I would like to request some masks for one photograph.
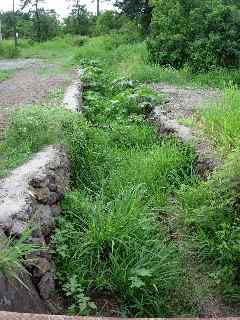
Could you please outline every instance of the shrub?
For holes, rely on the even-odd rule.
[[[198,0],[190,2],[175,0],[166,1],[160,0],[154,0],[154,4],[152,26],[152,33],[148,43],[148,47],[152,61],[164,65],[170,65],[177,68],[183,67],[185,64],[189,64],[193,71],[206,71],[218,66],[225,67],[238,67],[240,62],[240,47],[238,39],[238,27],[240,22],[239,7],[233,4],[226,4],[221,0],[209,1],[211,0],[202,1]]]

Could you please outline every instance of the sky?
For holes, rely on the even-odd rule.
[[[57,13],[61,15],[63,17],[67,16],[70,10],[69,5],[70,0],[45,0],[46,5],[45,3],[44,7],[47,9],[55,9]],[[5,11],[13,9],[12,8],[12,0],[0,0],[0,12],[1,10]],[[88,10],[95,12],[96,10],[95,0],[82,0],[81,3],[82,4],[87,6]],[[101,10],[105,10],[113,8],[111,7],[113,6],[109,3],[103,2],[101,5]],[[16,7],[18,7],[20,2],[20,0],[15,0],[16,4]]]

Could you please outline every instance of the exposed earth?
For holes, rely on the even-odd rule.
[[[12,75],[7,80],[0,82],[0,134],[6,126],[8,117],[10,113],[17,108],[26,106],[50,104],[51,105],[57,105],[62,98],[58,99],[63,93],[64,89],[69,85],[72,80],[72,71],[59,72],[60,65],[54,64],[49,64],[40,60],[26,59],[23,60],[19,59],[14,60],[0,60],[0,70],[11,70]]]
[[[167,116],[169,120],[170,119],[184,119],[191,118],[194,112],[205,104],[210,101],[215,100],[219,97],[219,91],[213,90],[200,89],[188,88],[180,88],[172,85],[162,84],[164,83],[153,84],[153,89],[158,92],[166,94],[167,99],[163,106],[158,107],[156,111]]]

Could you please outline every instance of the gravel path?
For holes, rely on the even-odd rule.
[[[39,60],[34,60],[30,59],[22,60],[16,59],[18,60],[0,60],[0,70],[14,70],[14,74],[7,80],[0,82],[0,133],[6,126],[9,113],[19,107],[24,107],[34,105],[40,105],[58,103],[58,99],[53,100],[50,96],[52,93],[57,92],[61,93],[70,83],[72,79],[72,71],[61,73],[59,71],[59,65],[47,64]]]
[[[13,59],[9,60],[3,59],[4,60],[0,60],[0,70],[14,70],[21,69],[25,68],[30,67],[33,65],[41,63],[40,62],[40,60],[34,59]]]

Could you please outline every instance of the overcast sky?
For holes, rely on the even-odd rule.
[[[65,16],[67,15],[70,9],[69,8],[69,3],[71,3],[71,0],[45,0],[46,5],[45,3],[44,7],[48,9],[55,9],[57,13],[64,17]],[[5,11],[13,9],[12,8],[12,0],[0,0],[0,12],[1,10]],[[95,0],[82,0],[80,4],[86,5],[90,11],[95,12],[96,10]],[[109,3],[104,3],[104,1],[101,5],[101,10],[111,9],[112,5]],[[15,0],[16,4],[16,7],[18,7],[20,2],[20,0]]]

